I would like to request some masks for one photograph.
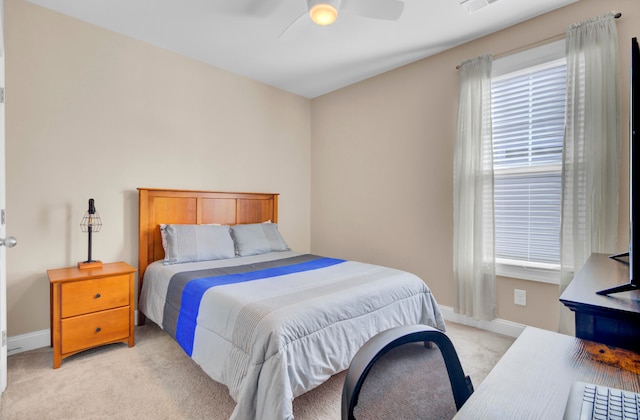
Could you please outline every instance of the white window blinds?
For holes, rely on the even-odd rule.
[[[495,246],[497,262],[516,266],[558,270],[560,259],[560,230],[562,155],[564,128],[566,81],[566,63],[564,58],[493,78],[492,87],[492,107],[494,163]]]

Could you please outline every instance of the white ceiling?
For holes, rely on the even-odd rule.
[[[278,39],[284,29],[306,11],[306,0],[28,0],[33,3],[108,29],[308,98],[312,98],[434,54],[569,4],[579,0],[479,0],[490,4],[472,13],[460,4],[464,0],[404,0],[404,12],[398,21],[377,20],[342,14],[332,26],[322,27],[309,24],[292,39]]]

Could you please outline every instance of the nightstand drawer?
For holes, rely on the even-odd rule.
[[[108,310],[92,314],[84,315],[62,320],[61,351],[64,354],[91,347],[112,341],[124,338],[129,336],[129,306],[120,308]]]
[[[61,316],[62,318],[124,306],[129,304],[129,275],[119,275],[117,276],[88,280],[65,283],[61,287]]]

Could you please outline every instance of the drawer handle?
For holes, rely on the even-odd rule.
[[[99,327],[97,327],[95,331],[97,332],[95,333],[97,333],[101,331],[101,328]]]
[[[95,296],[96,299],[100,298],[101,296],[100,292],[99,294],[98,292]]]

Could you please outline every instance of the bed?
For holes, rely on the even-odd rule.
[[[142,322],[147,318],[158,325],[178,342],[183,349],[212,379],[227,386],[236,406],[231,419],[293,419],[293,398],[318,386],[334,374],[346,369],[356,351],[372,336],[383,330],[401,325],[424,324],[444,330],[444,320],[427,285],[415,275],[399,270],[364,263],[295,252],[289,248],[277,229],[278,217],[278,194],[172,190],[139,188],[139,308]]]

